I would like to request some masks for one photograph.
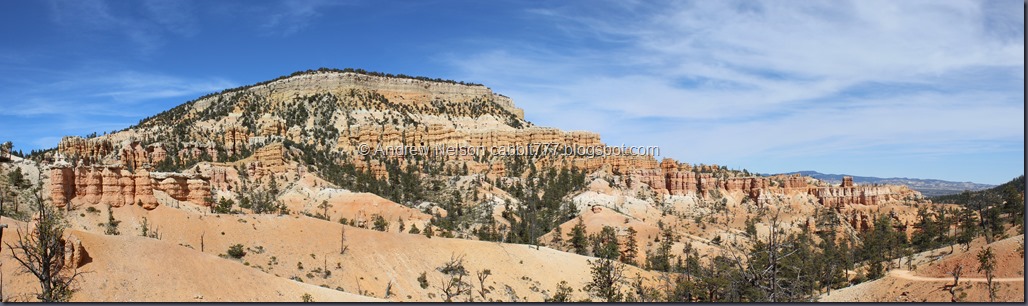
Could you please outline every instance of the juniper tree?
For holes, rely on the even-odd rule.
[[[327,200],[323,200],[323,202],[317,207],[322,209],[322,218],[325,220],[330,220],[328,213],[328,209],[333,205],[329,204]]]

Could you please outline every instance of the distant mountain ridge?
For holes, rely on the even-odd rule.
[[[881,184],[904,185],[920,192],[925,196],[930,197],[962,193],[965,189],[973,191],[988,189],[997,185],[984,184],[969,182],[957,182],[933,179],[901,178],[885,178],[862,176],[858,176],[843,174],[826,174],[815,171],[799,171],[785,174],[798,174],[815,178],[830,183],[837,184],[841,182],[843,176],[851,176],[855,184]]]

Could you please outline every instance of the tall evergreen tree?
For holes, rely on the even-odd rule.
[[[588,240],[586,234],[586,230],[583,219],[580,216],[578,219],[578,223],[572,228],[569,239],[569,242],[576,253],[582,255],[588,255]]]
[[[621,262],[631,265],[637,265],[636,260],[638,256],[639,249],[637,243],[637,236],[638,232],[632,227],[627,228],[627,234],[624,251],[621,254],[620,258]]]

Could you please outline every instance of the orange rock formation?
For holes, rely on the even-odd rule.
[[[50,197],[53,204],[58,207],[64,207],[71,203],[89,205],[109,205],[113,207],[136,204],[148,209],[155,209],[159,205],[153,194],[153,189],[164,191],[177,200],[193,202],[204,206],[211,205],[205,201],[210,194],[210,184],[207,179],[198,175],[191,175],[176,173],[153,173],[141,168],[132,173],[116,165],[106,166],[87,166],[73,167],[67,163],[56,163],[50,167]]]

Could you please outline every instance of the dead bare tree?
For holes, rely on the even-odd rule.
[[[340,255],[344,254],[348,250],[348,246],[346,245],[345,238],[345,225],[341,227],[341,234],[340,236],[341,242]]]
[[[453,302],[453,297],[460,295],[459,286],[460,288],[459,281],[458,277],[454,277],[447,281],[445,280],[441,281],[441,289],[445,298],[444,302]]]
[[[357,286],[357,290],[358,294],[362,295],[366,295],[366,294],[361,288],[360,282],[357,276],[355,276],[354,275]]]
[[[955,282],[951,285],[946,285],[942,288],[947,290],[951,295],[951,302],[958,302],[958,299],[956,295],[956,287],[958,286],[961,273],[962,269],[962,265],[957,265],[952,273]]]
[[[480,290],[479,288],[479,293],[483,301],[486,301],[486,294],[490,292],[487,288],[485,283],[487,278],[492,275],[491,271],[490,269],[486,269],[475,273],[479,282]]]
[[[451,259],[438,268],[437,270],[445,275],[446,279],[441,280],[441,284],[440,288],[443,292],[446,302],[453,302],[453,298],[465,294],[469,294],[469,302],[470,300],[471,284],[463,280],[464,277],[469,275],[464,266],[464,255],[456,256],[451,255]]]
[[[331,272],[327,267],[327,255],[323,256],[323,270],[322,275],[323,273],[323,278],[327,279],[327,278],[331,276]]]
[[[41,302],[58,302],[70,300],[72,292],[72,284],[76,277],[80,274],[75,267],[66,267],[64,258],[65,252],[65,243],[63,235],[67,225],[62,215],[54,207],[44,204],[41,193],[41,183],[37,183],[37,188],[33,193],[33,198],[38,208],[39,218],[33,225],[26,223],[24,230],[17,230],[18,239],[13,246],[6,242],[7,247],[12,249],[12,256],[26,271],[32,274],[38,279],[41,291],[37,297]]]
[[[789,301],[796,298],[797,290],[788,285],[788,280],[782,279],[783,271],[796,268],[783,265],[784,261],[797,253],[798,248],[790,242],[780,222],[779,216],[781,208],[769,218],[769,233],[765,240],[757,240],[752,251],[756,258],[744,252],[740,255],[737,251],[726,252],[733,258],[733,262],[743,273],[744,277],[764,295],[764,301],[773,302]]]

